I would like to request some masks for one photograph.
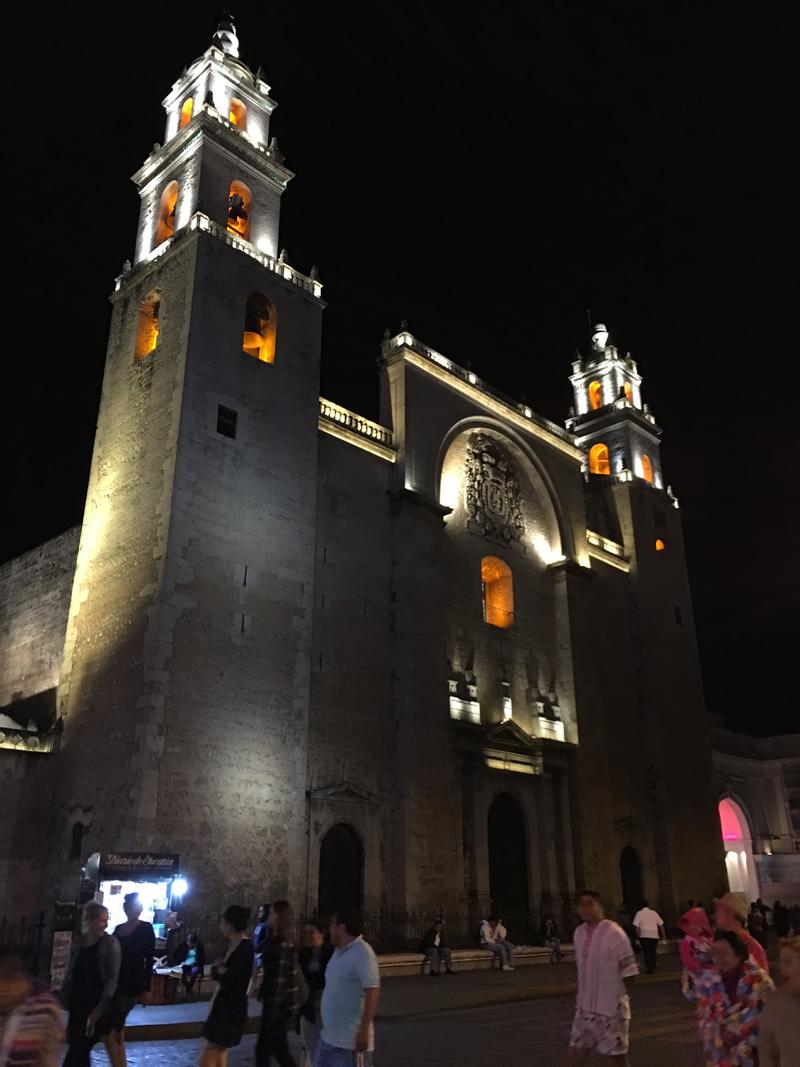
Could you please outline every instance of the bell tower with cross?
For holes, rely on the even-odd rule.
[[[165,99],[166,135],[134,177],[142,198],[135,252],[116,281],[100,408],[67,628],[58,698],[64,729],[52,830],[51,896],[73,899],[62,878],[70,823],[81,810],[88,853],[136,849],[180,853],[182,874],[196,885],[199,912],[217,909],[230,884],[244,900],[264,896],[263,873],[270,871],[271,892],[298,898],[305,859],[305,787],[315,540],[322,290],[314,269],[302,274],[277,252],[281,193],[292,176],[268,130],[275,104],[264,81],[241,60],[234,21],[224,18],[206,51],[178,79]],[[194,871],[210,837],[223,845],[217,870]]]

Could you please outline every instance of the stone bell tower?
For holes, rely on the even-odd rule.
[[[76,876],[66,859],[71,826],[78,818],[86,828],[81,859],[96,851],[145,848],[180,853],[182,872],[196,891],[186,902],[202,913],[269,894],[293,894],[305,861],[305,789],[316,484],[322,285],[277,257],[280,196],[291,176],[268,134],[274,104],[267,85],[240,60],[235,27],[223,21],[207,51],[184,72],[166,98],[166,137],[134,177],[142,202],[135,254],[117,280],[97,430],[66,638],[59,696],[64,732],[51,847],[50,892],[64,891]]]
[[[617,625],[609,627],[608,669],[616,678],[607,688],[607,715],[614,744],[608,746],[615,776],[626,782],[617,824],[624,839],[627,810],[647,811],[634,843],[644,854],[652,852],[651,890],[671,919],[672,902],[715,892],[722,874],[718,819],[713,789],[709,735],[678,502],[664,478],[660,450],[661,431],[642,397],[642,381],[636,362],[609,343],[607,327],[597,324],[592,331],[590,352],[573,362],[574,411],[568,423],[585,455],[587,505],[592,529],[620,545],[624,582],[599,581],[593,593],[599,617],[617,610]]]
[[[661,433],[649,408],[642,398],[642,378],[629,352],[624,358],[615,345],[609,343],[609,332],[603,323],[592,328],[590,351],[586,356],[578,354],[570,380],[573,386],[575,404],[570,426],[580,446],[587,449],[589,473],[620,476],[624,479],[635,476],[663,489],[659,444]]]

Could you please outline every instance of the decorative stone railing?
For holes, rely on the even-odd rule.
[[[322,294],[322,283],[318,280],[302,274],[280,258],[278,259],[260,251],[249,242],[229,232],[226,228],[199,211],[192,216],[189,225],[190,230],[198,230],[209,233],[218,239],[250,256],[267,269],[272,271],[320,299]]]
[[[393,447],[393,438],[392,431],[380,425],[358,415],[339,405],[320,397],[320,416],[324,418],[342,425],[360,435],[376,441],[389,447]]]
[[[450,372],[464,381],[511,408],[545,431],[574,446],[575,438],[569,431],[534,412],[529,406],[490,386],[471,371],[464,368],[441,354],[418,341],[412,334],[404,331],[383,343],[382,352],[384,356],[390,355],[393,350],[404,346]]]
[[[320,427],[324,430],[341,431],[341,435],[358,444],[360,438],[365,448],[393,462],[396,457],[394,447],[392,430],[356,414],[341,406],[320,397],[319,404]]]
[[[603,536],[591,530],[586,530],[586,539],[588,543],[604,551],[621,559],[626,559],[624,548],[622,545]]]
[[[186,232],[201,231],[206,233],[253,258],[265,268],[275,273],[319,299],[322,297],[322,284],[317,278],[307,276],[296,270],[283,260],[262,252],[249,242],[231,233],[227,229],[202,212],[196,212],[190,219],[188,227],[180,230],[155,248],[143,259],[134,266],[124,270],[115,280],[115,291],[119,290],[123,282],[148,266],[156,259],[165,254]]]

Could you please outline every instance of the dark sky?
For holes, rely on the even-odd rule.
[[[263,72],[279,105],[272,126],[296,175],[284,197],[281,243],[300,270],[318,265],[330,305],[325,315],[322,395],[376,416],[376,350],[384,328],[406,318],[416,336],[560,423],[570,403],[569,363],[584,334],[587,308],[611,327],[613,340],[638,360],[646,397],[664,429],[664,473],[681,501],[709,707],[736,725],[767,731],[797,729],[795,671],[798,600],[796,399],[791,391],[798,361],[796,107],[797,35],[790,4],[752,6],[739,24],[731,7],[676,3],[505,3],[476,9],[462,3],[310,4],[273,1],[234,8],[244,59]],[[144,11],[141,5],[26,7],[28,79],[11,127],[24,172],[14,238],[7,232],[7,252],[23,285],[14,287],[14,314],[28,340],[17,350],[22,389],[7,398],[7,504],[1,555],[6,559],[80,521],[101,382],[113,279],[133,249],[139,199],[129,177],[165,133],[161,100],[179,74],[210,42],[220,9],[204,3]]]

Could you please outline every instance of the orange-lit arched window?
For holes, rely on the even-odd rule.
[[[623,385],[624,396],[629,402],[633,403],[633,392],[632,387],[630,383],[626,381]]]
[[[590,449],[589,456],[589,469],[592,474],[605,475],[610,475],[610,464],[608,447],[602,443],[597,443]]]
[[[193,111],[193,97],[187,97],[181,108],[180,115],[180,120],[179,127],[182,128],[188,125],[192,117]]]
[[[275,363],[277,314],[274,303],[262,294],[253,292],[248,298],[246,310],[243,338],[243,352],[267,363]]]
[[[163,190],[160,201],[154,248],[173,236],[175,229],[175,214],[179,191],[178,182],[173,180]]]
[[[227,228],[229,232],[245,239],[249,239],[251,220],[252,194],[247,185],[239,181],[233,181],[230,186],[228,198],[227,221]]]
[[[653,471],[651,462],[647,454],[643,455],[641,460],[642,468],[642,477],[649,483],[653,483]]]
[[[496,557],[482,558],[481,573],[484,622],[500,628],[509,628],[514,622],[513,582],[511,569],[505,562]]]
[[[665,551],[666,545],[664,540],[660,538],[656,538],[655,543],[655,548],[656,552],[661,552]]]
[[[598,381],[594,381],[588,386],[588,391],[590,410],[597,410],[603,406],[602,382]]]
[[[161,294],[158,290],[154,290],[144,298],[140,305],[138,314],[135,347],[135,359],[143,359],[156,349],[159,335],[159,323]]]
[[[231,124],[245,130],[246,125],[247,109],[244,103],[240,100],[232,97],[229,108],[229,120]]]

